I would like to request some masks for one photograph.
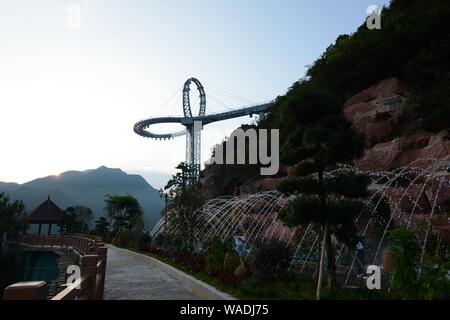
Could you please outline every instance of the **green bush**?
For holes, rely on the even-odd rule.
[[[305,300],[310,300],[315,298],[315,284],[310,277],[297,277],[299,276],[280,280],[263,280],[252,278],[244,280],[240,288],[240,293],[243,298],[271,299],[294,300],[304,299]]]
[[[164,246],[165,240],[164,234],[163,233],[159,233],[157,236],[152,239],[152,244],[151,242],[152,249],[158,249]]]
[[[206,271],[211,273],[215,273],[223,271],[224,265],[225,255],[229,252],[233,252],[233,245],[232,238],[228,238],[223,241],[219,236],[215,236],[211,239],[206,252],[205,258],[206,262]]]
[[[428,239],[423,261],[422,266],[420,266],[421,271],[418,280],[418,298],[428,300],[446,299],[446,300],[450,299],[450,282],[447,277],[450,270],[450,262],[448,253],[449,251],[449,244],[444,241],[440,241],[436,235],[430,235]]]
[[[418,298],[426,300],[450,299],[450,281],[447,279],[450,268],[450,261],[443,261],[440,257],[435,256],[427,259],[422,267],[421,275],[418,280]]]
[[[414,233],[404,227],[394,229],[389,232],[389,238],[392,242],[392,247],[391,251],[393,258],[393,262],[395,273],[391,280],[392,289],[402,298],[416,298],[417,294],[417,275],[416,271],[417,267],[417,258],[419,247],[417,239]]]
[[[125,229],[127,230],[122,230],[116,237],[114,240],[114,244],[115,244],[121,247],[128,248],[134,248],[135,246],[134,236],[135,236],[132,230],[131,230]]]
[[[395,272],[391,280],[392,288],[396,297],[404,299],[425,299],[429,300],[446,299],[450,298],[450,282],[447,278],[450,267],[450,262],[447,255],[448,249],[443,243],[439,246],[435,236],[430,236],[428,240],[427,250],[423,253],[423,259],[421,264],[419,264],[422,253],[422,249],[414,233],[404,227],[390,230],[389,237],[393,243],[392,250]]]
[[[249,256],[249,266],[254,278],[260,280],[280,279],[286,276],[292,254],[290,248],[287,247],[285,243],[274,239],[263,240],[256,244],[256,246],[251,249]]]
[[[151,251],[151,247],[152,239],[150,235],[146,233],[142,233],[137,239],[136,242],[136,246],[137,250],[142,251]]]

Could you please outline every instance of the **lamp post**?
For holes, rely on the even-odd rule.
[[[168,200],[168,193],[166,192],[161,188],[159,191],[160,196],[165,202],[164,219],[164,235],[166,238],[167,232],[167,218]]]

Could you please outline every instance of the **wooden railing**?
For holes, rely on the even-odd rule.
[[[107,250],[101,238],[87,235],[76,234],[67,236],[46,236],[24,235],[20,237],[19,242],[21,245],[35,248],[72,250],[80,256],[79,265],[81,273],[81,278],[70,284],[62,291],[52,298],[52,300],[99,300],[103,299],[107,257]],[[36,290],[42,290],[42,282],[35,281],[15,284],[5,289],[4,294],[4,299],[14,300],[27,299],[27,297],[35,297],[41,295]]]

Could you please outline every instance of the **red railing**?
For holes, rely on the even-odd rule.
[[[40,248],[72,250],[80,256],[79,263],[81,274],[81,278],[70,284],[62,291],[52,298],[52,300],[99,300],[103,299],[104,286],[106,270],[107,250],[101,238],[93,236],[78,234],[64,236],[54,236],[24,235],[20,237],[19,242],[21,245],[34,248]],[[29,282],[14,284],[5,289],[4,294],[4,299],[14,300],[27,299],[35,299],[40,296],[44,299],[43,294],[45,287],[42,282],[35,282]]]

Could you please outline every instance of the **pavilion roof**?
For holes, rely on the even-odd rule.
[[[51,200],[49,195],[48,199],[41,204],[30,212],[26,220],[30,223],[56,223],[60,221],[62,216],[63,211]]]

